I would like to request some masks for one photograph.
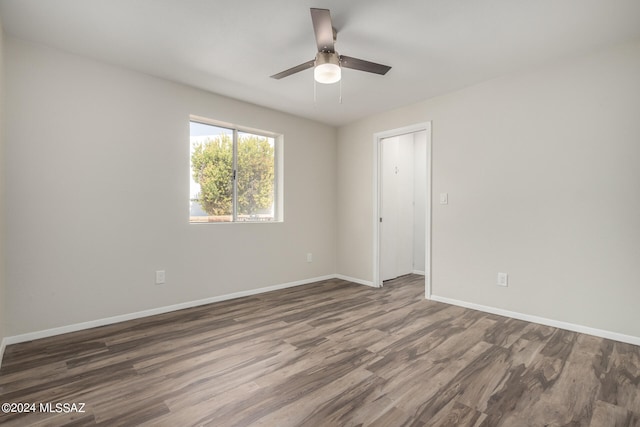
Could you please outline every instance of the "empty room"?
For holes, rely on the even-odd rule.
[[[636,0],[400,0],[396,1],[280,0],[0,0],[0,424],[8,426],[593,426],[640,427],[640,3]]]

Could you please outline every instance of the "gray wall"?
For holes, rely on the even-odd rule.
[[[432,120],[432,288],[436,296],[640,337],[639,301],[640,253],[640,120],[640,42],[496,80],[362,120],[336,130],[328,126],[7,37],[3,45],[5,80],[4,140],[3,198],[5,233],[0,250],[5,249],[6,272],[0,279],[0,320],[4,320],[0,334],[10,336],[337,273],[365,281],[372,281],[373,133]],[[188,114],[284,133],[285,223],[278,224],[188,225]],[[509,288],[495,286],[497,271],[510,273]],[[167,285],[154,286],[154,270],[167,271]],[[437,204],[440,192],[449,192],[449,205]],[[307,252],[313,252],[313,263],[306,263]]]
[[[55,50],[7,37],[5,41],[6,85],[6,215],[7,277],[6,296],[10,302],[7,335],[13,336],[182,303],[334,274],[336,238],[336,130],[332,127]],[[284,134],[284,223],[264,224],[188,224],[189,174],[189,114]],[[167,284],[155,286],[155,270],[166,270]],[[306,263],[306,253],[313,253],[313,263]]]
[[[372,200],[372,134],[432,120],[432,285],[435,296],[628,335],[640,338],[640,190],[640,119],[640,43],[635,43],[479,84],[447,95],[364,119],[338,129],[338,273],[364,280],[372,280]],[[510,280],[509,288],[496,287],[497,272],[508,272]],[[449,192],[449,205],[439,205],[438,194]]]

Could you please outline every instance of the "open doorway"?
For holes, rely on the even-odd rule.
[[[411,126],[374,134],[374,183],[374,285],[380,287],[384,281],[410,273],[425,275],[425,296],[430,297],[430,252],[431,180],[431,123],[422,123]]]

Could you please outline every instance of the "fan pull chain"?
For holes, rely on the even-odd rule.
[[[342,104],[342,77],[339,82],[339,104]]]
[[[316,86],[317,84],[315,78],[314,80],[314,103],[318,102],[317,101],[317,96],[316,92],[317,92]]]

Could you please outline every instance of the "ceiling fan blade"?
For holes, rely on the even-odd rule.
[[[345,68],[347,68],[373,73],[383,75],[385,75],[392,67],[364,60],[343,55],[340,55],[340,65]]]
[[[291,68],[276,74],[272,75],[271,78],[280,79],[310,68],[314,67],[315,63],[315,59],[309,61]]]
[[[319,52],[327,52],[334,53],[334,33],[329,9],[310,8],[317,46]]]

